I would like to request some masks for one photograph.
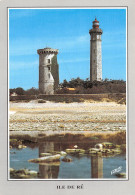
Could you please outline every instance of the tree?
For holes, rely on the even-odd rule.
[[[25,92],[23,88],[19,87],[15,89],[15,93],[19,95],[24,95],[24,91]]]
[[[30,89],[29,89],[26,91],[25,92],[26,95],[38,95],[39,94],[39,90],[33,87]]]
[[[67,87],[68,85],[68,83],[66,79],[65,79],[62,84],[63,87]]]

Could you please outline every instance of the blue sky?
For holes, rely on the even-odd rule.
[[[60,83],[65,79],[70,80],[70,79],[79,77],[85,79],[90,77],[90,38],[89,31],[92,27],[92,22],[96,16],[100,23],[100,27],[103,31],[102,40],[102,67],[103,79],[107,78],[112,79],[121,79],[126,80],[126,9],[121,9],[9,9],[9,88],[23,87],[24,89],[28,89],[32,87],[38,88],[38,75],[39,57],[37,53],[37,49],[41,49],[46,47],[50,47],[55,49],[59,49],[58,59]]]

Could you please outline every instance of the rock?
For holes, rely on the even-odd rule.
[[[61,150],[60,155],[63,156],[67,155],[67,153],[63,151],[62,152]]]
[[[28,148],[26,147],[28,146],[22,145],[18,145],[18,149]]]
[[[116,148],[111,150],[113,151],[111,152],[119,154],[123,151],[119,148]]]
[[[103,148],[110,149],[111,149],[115,148],[115,144],[108,142],[104,142],[102,143],[103,147]]]
[[[101,144],[97,144],[96,143],[95,148],[103,150],[101,149],[103,149],[103,145],[100,143]]]
[[[96,154],[101,153],[101,150],[97,148],[90,148],[88,151],[89,154]]]
[[[63,151],[50,151],[50,154],[52,155],[61,154],[59,155],[63,156],[67,155],[67,153]]]
[[[120,148],[121,146],[120,145],[116,145],[116,148]]]
[[[61,160],[64,162],[72,162],[72,160],[73,159],[69,158],[66,157]]]
[[[35,159],[33,159],[27,160],[30,162],[36,163],[49,162],[47,163],[51,162],[60,161],[61,154],[60,156],[60,154],[56,154],[58,155],[48,156]]]
[[[79,147],[76,145],[74,145],[75,150],[77,148]]]
[[[26,179],[30,178],[30,176],[28,175],[21,174],[17,176],[19,177],[17,178]]]
[[[30,170],[26,169],[15,170],[15,169],[10,168],[10,177],[13,178],[21,178],[21,179],[25,178],[23,179],[28,178],[32,178],[37,177],[37,174],[39,174],[35,171]]]
[[[81,149],[66,149],[66,153],[70,154],[74,154],[85,153],[85,150]]]
[[[116,173],[115,175],[118,177],[122,178],[126,178],[126,173]]]
[[[10,139],[10,148],[13,147],[19,147],[17,146],[22,144],[22,141],[20,140],[14,139]]]
[[[10,168],[10,173],[14,171],[16,171],[12,168]]]
[[[126,151],[126,144],[122,144],[120,148],[122,151],[123,152],[125,153]]]
[[[37,176],[38,173],[35,171],[31,170],[30,172],[29,170],[29,175],[33,176]]]
[[[48,156],[52,156],[52,154],[50,153],[40,153],[40,157]]]
[[[18,174],[22,174],[26,175],[30,172],[29,171],[28,169],[22,169],[14,171]]]
[[[112,154],[114,152],[112,150],[108,149],[104,149],[103,148],[102,153],[108,154]]]

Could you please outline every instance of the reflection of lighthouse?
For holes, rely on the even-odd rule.
[[[103,158],[100,156],[91,156],[91,178],[102,178],[103,176]]]
[[[49,179],[54,178],[58,178],[59,168],[60,163],[54,164],[56,165],[51,165],[51,163],[49,163],[45,165],[40,165],[39,163],[39,177],[42,178]],[[45,143],[41,143],[39,146],[39,155],[40,157],[40,153],[45,153],[49,152],[54,151],[54,143],[52,142],[47,142]]]

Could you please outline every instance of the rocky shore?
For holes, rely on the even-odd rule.
[[[10,102],[9,107],[9,127],[10,135],[31,135],[35,136],[40,133],[44,133],[47,135],[66,133],[82,134],[87,133],[108,133],[126,131],[126,105],[120,104],[113,102],[94,102],[72,103],[55,103],[47,101],[46,103],[40,103],[39,104],[37,100],[33,100],[29,102]]]

